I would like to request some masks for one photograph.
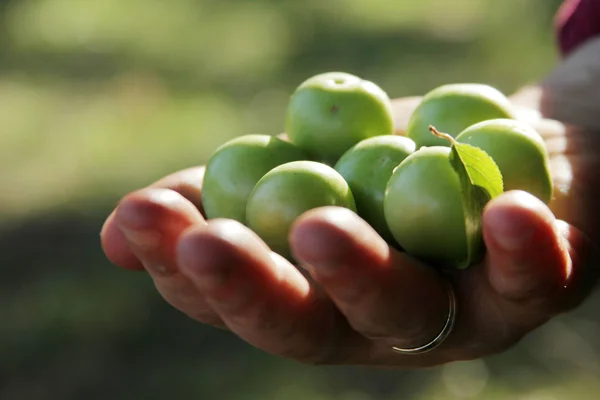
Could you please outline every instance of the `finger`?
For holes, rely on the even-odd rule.
[[[563,238],[558,231],[555,217],[547,206],[534,196],[523,191],[510,191],[489,202],[483,214],[483,232],[487,250],[485,266],[490,282],[495,290],[507,299],[518,302],[524,305],[552,310],[558,293],[562,291],[568,279],[571,268],[571,260]]]
[[[153,188],[163,188],[172,190],[179,193],[195,206],[199,210],[202,215],[204,215],[204,211],[202,203],[202,187],[205,170],[205,166],[199,166],[182,170],[167,176],[150,185]]]
[[[570,273],[563,292],[559,311],[567,311],[576,307],[582,303],[598,285],[600,274],[600,269],[597,265],[597,262],[600,258],[600,250],[596,244],[584,233],[568,223],[559,220],[557,223],[557,229],[566,244],[571,261]]]
[[[286,260],[272,252],[255,234],[238,222],[231,220],[214,219],[206,225],[192,228],[182,238],[178,246],[177,254],[183,271],[204,293],[208,302],[221,317],[229,329],[253,345],[270,353],[312,363],[319,363],[330,359],[334,332],[341,327],[336,325],[336,312],[331,303],[321,296],[300,272]],[[353,354],[360,354],[360,347],[352,348]]]
[[[526,86],[509,96],[510,101],[515,115],[515,118],[523,121],[535,126],[542,120],[542,116],[539,110],[541,91],[538,86]]]
[[[168,189],[148,188],[133,193],[125,197],[120,203],[116,210],[114,223],[122,232],[131,251],[142,263],[153,279],[157,289],[165,299],[173,306],[191,317],[206,323],[220,324],[220,320],[207,304],[203,296],[185,275],[181,274],[175,258],[175,247],[182,233],[191,226],[205,224],[204,219],[194,205],[177,192]]]
[[[421,101],[422,98],[419,96],[414,96],[412,97],[406,97],[394,99],[391,102],[394,124],[394,130],[395,134],[400,135],[405,135],[411,115],[412,115],[415,109]]]
[[[115,211],[113,211],[106,220],[101,231],[101,242],[102,248],[109,261],[122,268],[137,271],[143,271],[144,267],[140,261],[131,251],[127,244],[126,238],[114,222]]]
[[[448,339],[446,356],[452,360],[466,360],[500,352],[513,345],[520,339],[558,314],[578,305],[587,297],[597,282],[599,272],[594,262],[599,256],[596,245],[578,230],[562,221],[556,220],[546,205],[533,196],[521,191],[510,191],[489,202],[483,214],[483,231],[487,252],[482,267],[475,266],[452,276],[459,298],[459,315],[453,335]]]
[[[413,347],[427,344],[441,331],[446,320],[449,307],[449,299],[444,281],[433,269],[391,249],[381,237],[363,220],[350,210],[337,207],[323,207],[306,212],[295,222],[290,235],[290,241],[294,256],[322,286],[345,316],[352,327],[369,338],[394,338],[394,345],[402,347]]]
[[[144,270],[143,266],[136,256],[132,253],[122,233],[114,223],[114,210],[104,223],[101,233],[101,242],[104,252],[109,260],[114,264],[125,269],[136,270]],[[150,185],[153,188],[159,188],[170,189],[179,193],[196,206],[200,212],[203,212],[201,200],[202,187],[204,172],[204,167],[200,166],[183,170],[167,176]]]

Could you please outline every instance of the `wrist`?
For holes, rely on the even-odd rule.
[[[542,115],[546,118],[554,119],[572,125],[578,126],[585,129],[600,130],[600,36],[581,45],[574,51],[544,79],[540,86],[539,108]]]

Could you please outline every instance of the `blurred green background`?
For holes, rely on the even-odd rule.
[[[483,360],[415,372],[375,371],[361,368],[309,367],[265,355],[222,331],[200,326],[161,301],[147,275],[120,270],[105,260],[99,245],[100,224],[121,196],[178,169],[203,163],[216,147],[232,137],[248,133],[279,134],[289,93],[304,79],[321,71],[340,70],[360,75],[381,85],[393,97],[419,95],[442,83],[465,81],[490,83],[508,94],[522,86],[540,79],[558,62],[551,22],[560,0],[367,0],[211,0],[0,0],[0,273],[0,399],[196,399],[253,400],[524,399],[528,400],[597,399],[600,391],[600,301],[595,297],[574,313],[558,319],[532,334],[510,352]]]

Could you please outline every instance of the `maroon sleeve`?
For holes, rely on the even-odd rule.
[[[562,55],[566,56],[590,38],[600,34],[600,0],[565,0],[558,12],[555,19],[558,44]]]

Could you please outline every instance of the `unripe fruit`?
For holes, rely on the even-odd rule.
[[[497,119],[480,122],[469,127],[456,137],[457,141],[481,148],[495,161],[503,177],[504,191],[515,190],[525,190],[547,203],[551,200],[553,188],[548,153],[543,140],[539,133],[528,124],[524,122],[510,119]]]
[[[336,164],[334,168],[341,174],[348,183],[355,199],[358,214],[366,221],[390,244],[394,241],[386,222],[383,211],[383,200],[386,187],[394,169],[409,155],[415,151],[415,143],[410,139],[402,136],[390,135],[384,135],[363,140],[347,151]]]
[[[286,111],[285,122],[285,130],[291,141],[310,155],[313,159],[333,165],[345,151],[360,141],[373,136],[393,134],[394,124],[390,98],[380,87],[373,83],[347,73],[331,72],[313,76],[302,83],[293,93]]]
[[[337,206],[344,207],[356,212],[355,202],[351,191],[347,183],[341,175],[332,168],[324,164],[312,161],[294,161],[276,167],[263,176],[252,191],[248,199],[246,215],[248,227],[258,234],[272,250],[287,258],[291,257],[288,240],[288,236],[291,226],[297,217],[311,209],[324,206]]]
[[[276,166],[292,161],[305,159],[306,155],[302,151],[292,144],[273,136],[265,135],[251,134],[232,139],[217,149],[207,162],[203,183],[202,200],[205,211],[208,218],[230,218],[245,224],[246,218],[245,214],[247,198],[251,191],[262,176]]]
[[[435,146],[421,148],[410,155],[395,169],[387,185],[384,200],[384,213],[389,229],[396,240],[408,254],[435,265],[451,265],[466,258],[467,252],[467,242],[463,201],[459,177],[449,161],[450,147]]]
[[[407,136],[416,142],[417,148],[424,146],[450,146],[449,142],[430,134],[429,125],[435,126],[439,131],[444,132],[454,137],[468,127],[476,123],[490,119],[505,118],[514,118],[514,114],[509,100],[498,90],[490,86],[482,84],[463,83],[459,84],[449,84],[440,86],[427,93],[423,98],[412,114],[407,127]]]

